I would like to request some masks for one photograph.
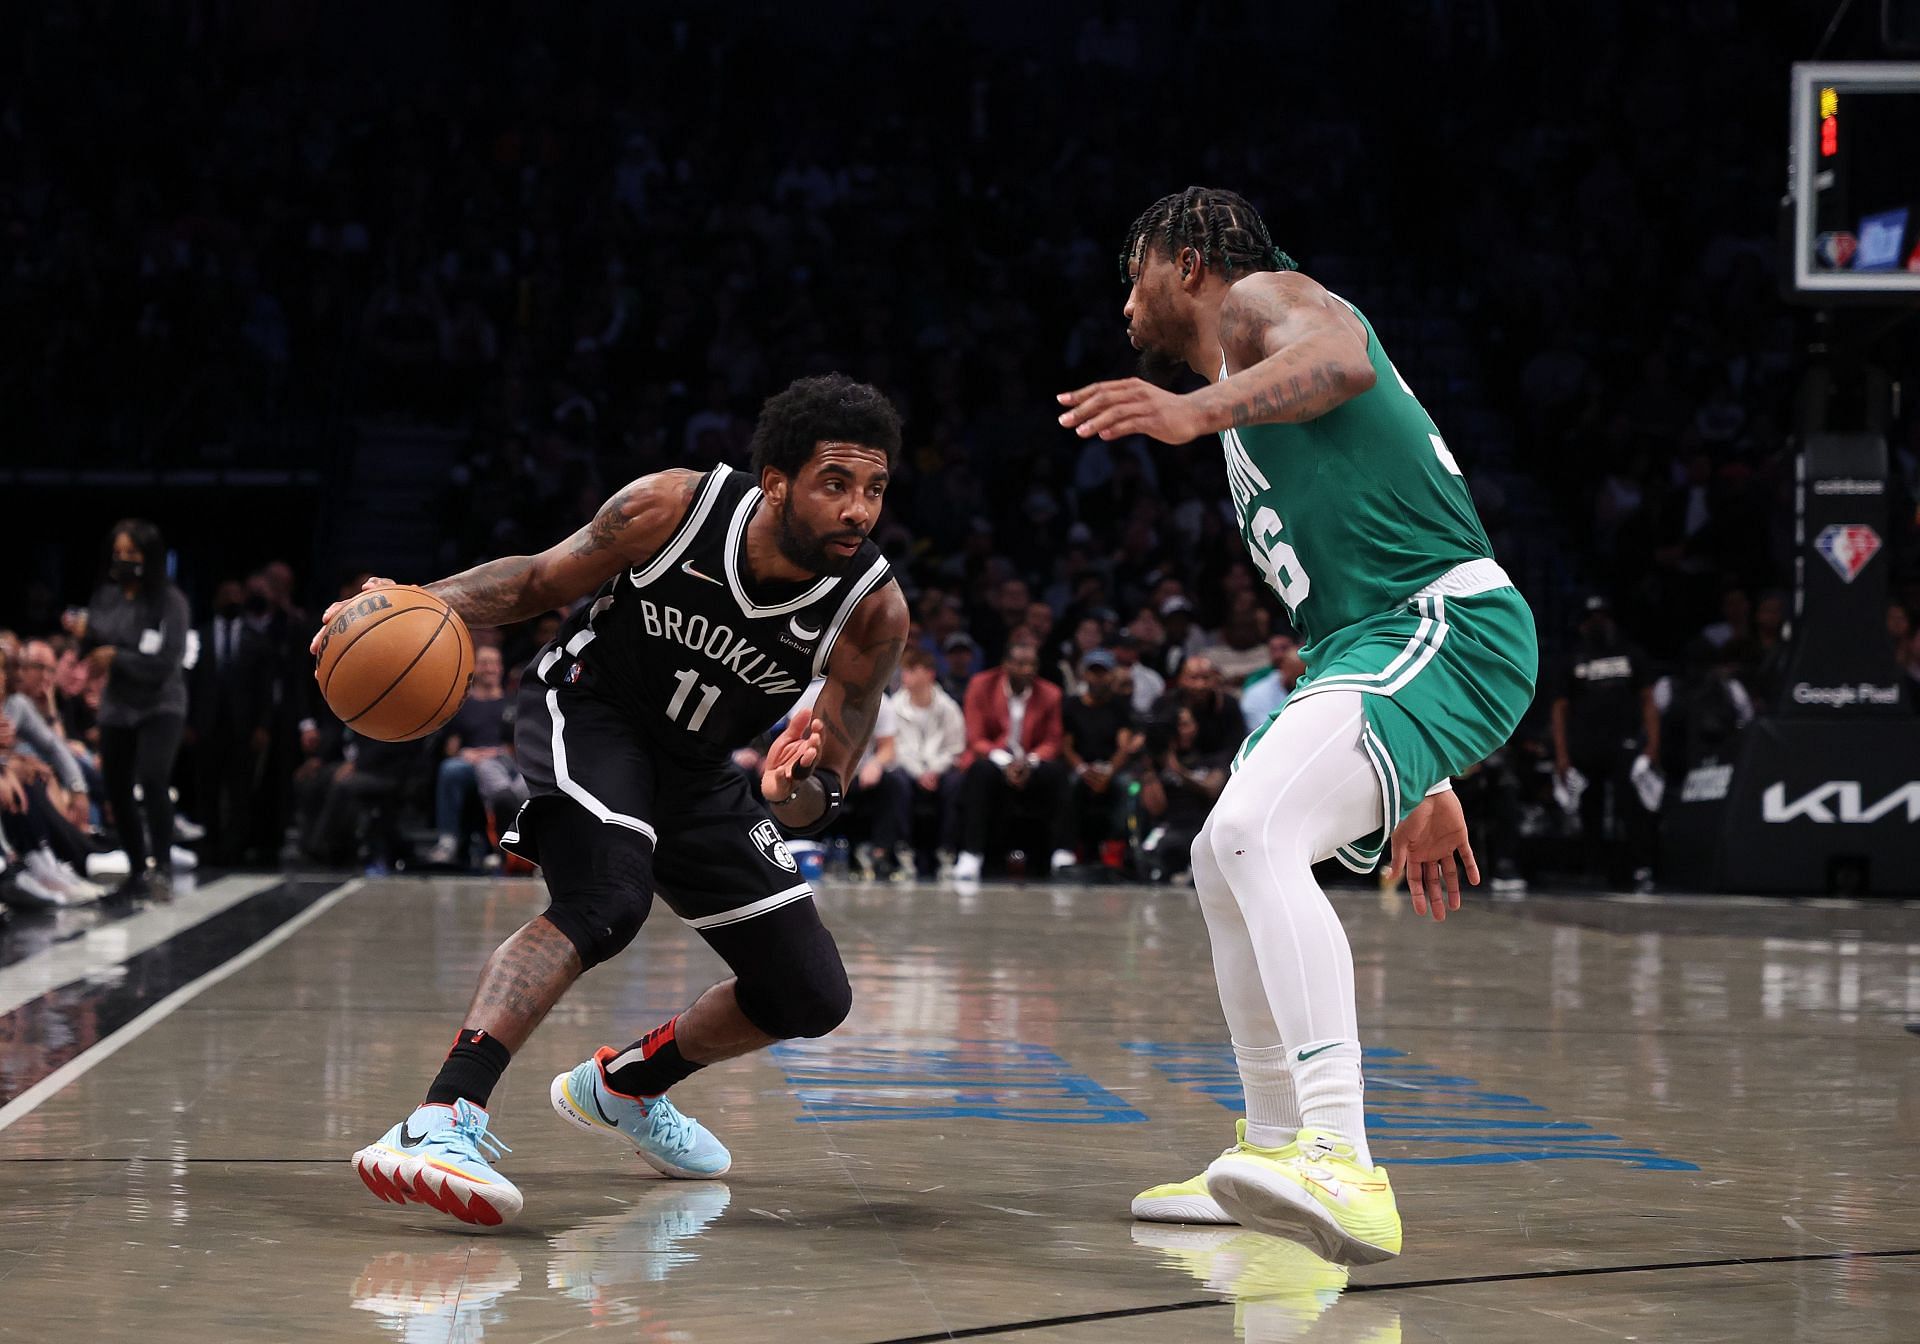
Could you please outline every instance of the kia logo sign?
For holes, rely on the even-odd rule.
[[[1904,808],[1905,821],[1910,824],[1920,821],[1920,781],[1910,781],[1869,806],[1862,806],[1862,785],[1856,781],[1830,781],[1789,802],[1784,782],[1773,783],[1762,795],[1763,821],[1775,824],[1803,820],[1821,824],[1871,824]]]

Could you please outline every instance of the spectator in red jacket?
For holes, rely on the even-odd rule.
[[[976,675],[968,685],[964,708],[968,746],[961,803],[961,850],[952,875],[957,882],[978,880],[988,847],[1005,816],[1020,816],[1040,828],[1053,844],[1052,867],[1055,871],[1075,863],[1075,853],[1064,844],[1068,775],[1062,763],[1062,691],[1037,677],[1039,652],[1032,638],[1023,634],[1010,639],[1002,665]]]

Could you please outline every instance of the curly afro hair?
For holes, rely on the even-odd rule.
[[[884,451],[890,464],[900,450],[902,421],[887,397],[872,385],[859,383],[840,373],[831,374],[798,379],[764,403],[752,439],[752,469],[757,477],[769,466],[791,478],[798,475],[822,441],[849,442]]]

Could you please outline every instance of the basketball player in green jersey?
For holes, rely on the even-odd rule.
[[[1538,655],[1531,612],[1494,559],[1454,456],[1358,310],[1296,270],[1247,201],[1228,191],[1192,187],[1155,203],[1132,226],[1123,255],[1130,337],[1149,359],[1186,363],[1209,385],[1184,396],[1135,378],[1062,393],[1060,422],[1082,437],[1146,434],[1169,444],[1220,435],[1239,529],[1254,562],[1290,610],[1308,670],[1282,709],[1241,746],[1233,776],[1193,848],[1193,871],[1248,1107],[1235,1143],[1198,1178],[1145,1191],[1132,1206],[1141,1219],[1237,1223],[1301,1241],[1340,1263],[1369,1263],[1399,1254],[1402,1228],[1385,1171],[1372,1163],[1365,1131],[1352,954],[1336,914],[1310,870],[1329,856],[1369,873],[1392,838],[1391,872],[1407,871],[1416,911],[1439,919],[1458,906],[1458,866],[1479,880],[1450,780],[1505,742],[1531,700]]]

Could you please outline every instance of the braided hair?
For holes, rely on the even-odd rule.
[[[1191,186],[1183,192],[1162,197],[1138,217],[1127,234],[1119,262],[1123,281],[1131,284],[1130,265],[1143,243],[1149,251],[1157,247],[1176,258],[1184,248],[1194,247],[1206,265],[1220,269],[1227,276],[1264,271],[1297,271],[1297,262],[1274,245],[1264,222],[1250,203],[1236,193],[1222,189]]]

